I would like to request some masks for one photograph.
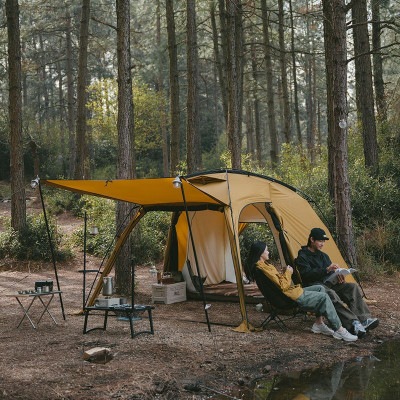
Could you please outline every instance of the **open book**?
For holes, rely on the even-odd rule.
[[[340,274],[344,276],[345,276],[352,273],[357,271],[357,269],[353,268],[345,269],[347,268],[339,268],[335,270],[334,273],[325,278],[324,282],[329,282],[333,284],[336,284],[337,282],[337,276]]]

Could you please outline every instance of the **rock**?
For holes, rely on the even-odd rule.
[[[238,379],[238,383],[240,386],[244,386],[245,382],[246,381],[242,378],[240,378]]]
[[[95,347],[84,352],[82,357],[85,361],[104,364],[109,362],[113,357],[109,348],[101,347]]]
[[[267,365],[263,368],[263,372],[265,373],[269,373],[272,369],[271,365]]]

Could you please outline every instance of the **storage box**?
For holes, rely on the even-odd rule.
[[[171,303],[181,302],[186,300],[186,282],[181,282],[177,283],[164,285],[162,284],[152,284],[152,302],[155,303],[173,304]]]
[[[101,298],[101,297],[97,299],[95,303],[95,306],[103,307],[107,307],[116,306],[120,305],[120,298]]]

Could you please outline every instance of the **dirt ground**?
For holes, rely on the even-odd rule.
[[[374,300],[370,305],[372,313],[380,319],[380,326],[355,343],[346,343],[324,336],[311,333],[312,317],[307,322],[298,317],[287,322],[289,330],[283,334],[274,323],[265,331],[248,334],[232,331],[241,321],[239,304],[224,302],[212,302],[208,312],[213,325],[209,334],[201,301],[189,301],[167,305],[156,304],[153,314],[155,334],[130,338],[129,323],[110,317],[106,331],[95,331],[82,335],[84,316],[71,316],[74,311],[81,309],[82,299],[82,274],[77,271],[82,268],[82,257],[80,253],[76,259],[57,266],[66,315],[63,321],[59,300],[55,297],[50,308],[57,321],[56,326],[46,314],[35,332],[26,318],[18,329],[17,325],[23,314],[15,298],[5,295],[24,289],[33,289],[35,280],[56,280],[51,265],[0,260],[0,399],[158,399],[205,399],[249,385],[257,378],[270,376],[283,371],[303,369],[371,353],[378,344],[400,335],[400,312],[400,277],[381,278],[362,284],[367,297]],[[148,266],[137,268],[136,279],[138,283],[136,303],[151,304],[151,286],[156,280],[150,276]],[[99,346],[110,347],[113,359],[105,364],[90,363],[82,359],[83,351]],[[256,311],[254,303],[247,306],[250,322],[256,325],[263,321],[265,314]],[[94,316],[89,319],[89,327],[100,326],[103,318]],[[35,322],[40,315],[40,305],[37,301],[31,310]],[[89,256],[87,268],[98,268],[100,260]],[[146,329],[149,322],[147,318],[134,323],[138,329]]]

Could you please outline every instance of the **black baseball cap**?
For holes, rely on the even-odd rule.
[[[329,240],[324,230],[320,228],[313,228],[310,233],[309,238],[311,237],[315,240]]]

